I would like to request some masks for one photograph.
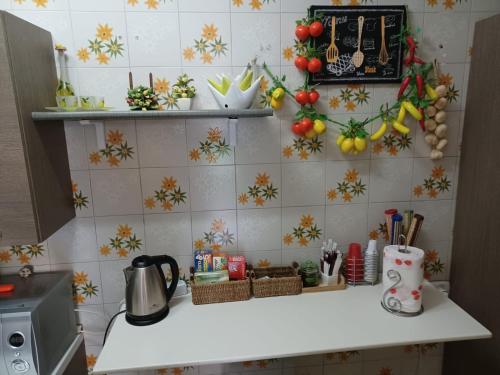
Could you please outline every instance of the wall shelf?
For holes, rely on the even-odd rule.
[[[73,121],[81,121],[87,120],[91,122],[94,120],[100,121],[122,119],[166,119],[211,118],[226,118],[231,119],[244,118],[267,117],[273,115],[273,109],[208,109],[206,110],[193,110],[185,111],[175,110],[153,111],[137,111],[123,110],[101,111],[50,112],[46,111],[32,112],[32,118],[36,121],[60,120]]]

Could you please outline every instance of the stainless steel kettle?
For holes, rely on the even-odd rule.
[[[169,311],[168,303],[175,291],[179,278],[179,270],[177,262],[171,257],[167,255],[153,256],[143,255],[133,259],[131,266],[124,269],[126,284],[126,320],[133,325],[141,326],[153,324],[161,320],[168,315]],[[169,264],[171,270],[172,280],[167,290],[166,283],[166,279],[161,267],[162,264]]]

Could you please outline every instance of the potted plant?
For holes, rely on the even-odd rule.
[[[181,110],[189,110],[191,107],[192,98],[196,95],[196,88],[189,83],[195,81],[186,74],[183,74],[178,77],[177,82],[173,85],[172,90],[172,95],[176,100],[177,107]]]

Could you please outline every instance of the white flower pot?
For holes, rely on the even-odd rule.
[[[178,98],[177,101],[178,111],[179,110],[191,110],[192,98]],[[177,108],[173,108],[176,109],[177,109]]]

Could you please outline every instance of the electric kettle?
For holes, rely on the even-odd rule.
[[[124,269],[126,284],[126,319],[131,325],[142,326],[153,324],[160,321],[168,315],[169,311],[168,303],[174,293],[179,279],[179,270],[177,262],[171,257],[167,255],[153,256],[144,255],[134,258],[131,265]],[[172,280],[167,290],[165,275],[161,267],[162,264],[169,264],[171,270]]]

